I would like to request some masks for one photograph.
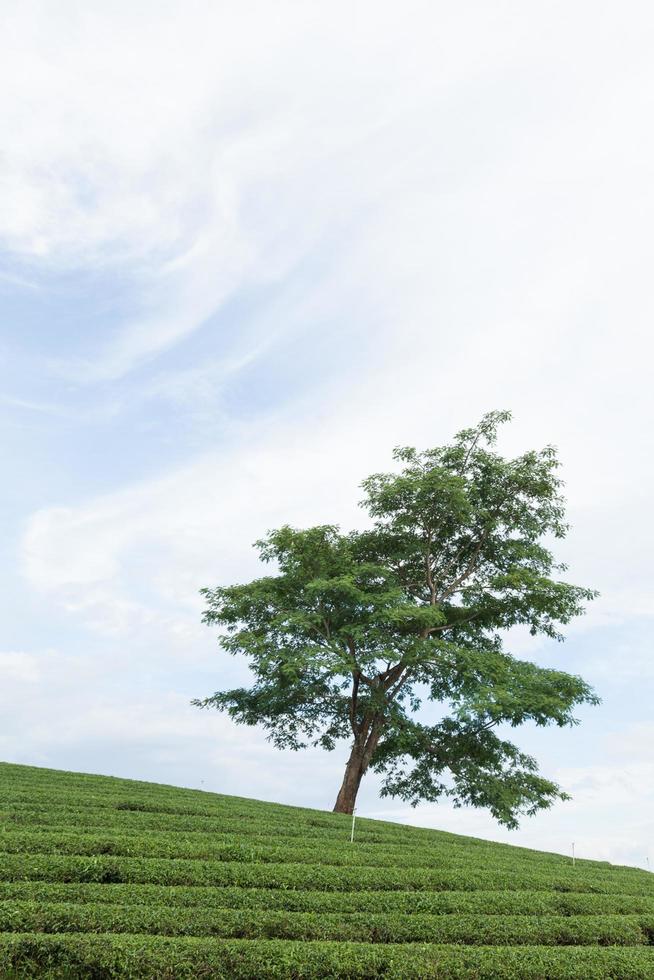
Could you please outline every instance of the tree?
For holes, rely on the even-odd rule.
[[[221,627],[223,649],[246,657],[253,675],[253,686],[218,692],[193,704],[225,710],[239,723],[263,726],[276,747],[298,749],[314,744],[331,751],[339,740],[351,738],[351,751],[334,811],[352,813],[363,774],[369,769],[383,775],[382,794],[415,803],[449,797],[456,805],[486,806],[500,823],[515,828],[519,814],[532,814],[568,796],[538,772],[536,761],[506,738],[506,730],[530,721],[538,725],[575,725],[574,706],[600,701],[580,677],[515,658],[504,649],[510,627],[527,626],[531,633],[562,640],[559,627],[579,614],[596,593],[552,577],[563,570],[544,542],[567,533],[557,457],[552,446],[507,460],[494,451],[498,426],[510,418],[509,412],[491,412],[475,427],[458,433],[451,444],[422,452],[402,447],[393,452],[401,471],[373,474],[363,482],[364,505],[373,521],[367,530],[344,533],[331,524],[299,530],[284,525],[256,543],[263,561],[276,564],[276,573],[244,584],[201,590],[207,602],[204,622]]]

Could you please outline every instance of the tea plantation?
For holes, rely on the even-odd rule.
[[[297,978],[338,977],[452,978],[654,977],[654,876],[639,870],[568,858],[429,830],[359,819],[355,842],[350,844],[350,817],[141,782],[0,764],[0,977]]]

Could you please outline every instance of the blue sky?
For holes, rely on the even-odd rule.
[[[516,416],[501,445],[507,453],[552,442],[560,449],[573,529],[560,550],[574,580],[603,594],[562,645],[512,637],[515,653],[584,674],[604,699],[574,731],[524,731],[520,741],[575,798],[508,835],[481,812],[380,801],[372,775],[361,793],[360,812],[557,850],[645,865],[654,815],[652,605],[651,229],[654,225],[651,38],[654,20],[646,4],[410,3],[201,3],[20,5],[1,13],[3,154],[0,164],[0,421],[4,461],[1,562],[0,757],[14,761],[124,775],[329,808],[333,802],[346,752],[278,754],[259,733],[189,707],[189,702],[243,676],[200,622],[200,586],[244,579],[258,573],[251,541],[280,522],[361,524],[357,485],[369,472],[388,466],[394,444],[435,445],[491,408],[511,408]]]

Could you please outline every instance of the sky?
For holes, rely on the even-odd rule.
[[[0,551],[0,758],[14,762],[131,777],[320,808],[332,807],[348,749],[281,753],[262,732],[190,706],[191,699],[244,681],[244,666],[220,651],[216,635],[201,623],[201,587],[249,580],[260,572],[252,542],[278,524],[364,526],[359,484],[368,473],[389,468],[394,445],[437,446],[493,408],[514,411],[499,448],[508,454],[553,443],[560,451],[571,530],[557,550],[573,582],[601,591],[585,617],[567,627],[565,644],[512,635],[511,652],[582,675],[603,699],[600,707],[584,707],[576,729],[521,729],[516,739],[573,798],[507,832],[484,811],[379,799],[377,777],[365,777],[357,813],[569,853],[647,867],[654,859],[654,701],[652,521],[654,403],[651,392],[654,204],[654,13],[646,2],[372,2],[84,2],[0,4],[0,427],[3,461]]]

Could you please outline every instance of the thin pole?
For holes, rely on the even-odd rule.
[[[576,843],[572,842],[572,861],[574,867],[575,865],[575,844]]]
[[[353,811],[352,817],[351,834],[350,841],[352,844],[354,840],[355,820],[356,808],[354,808]]]

